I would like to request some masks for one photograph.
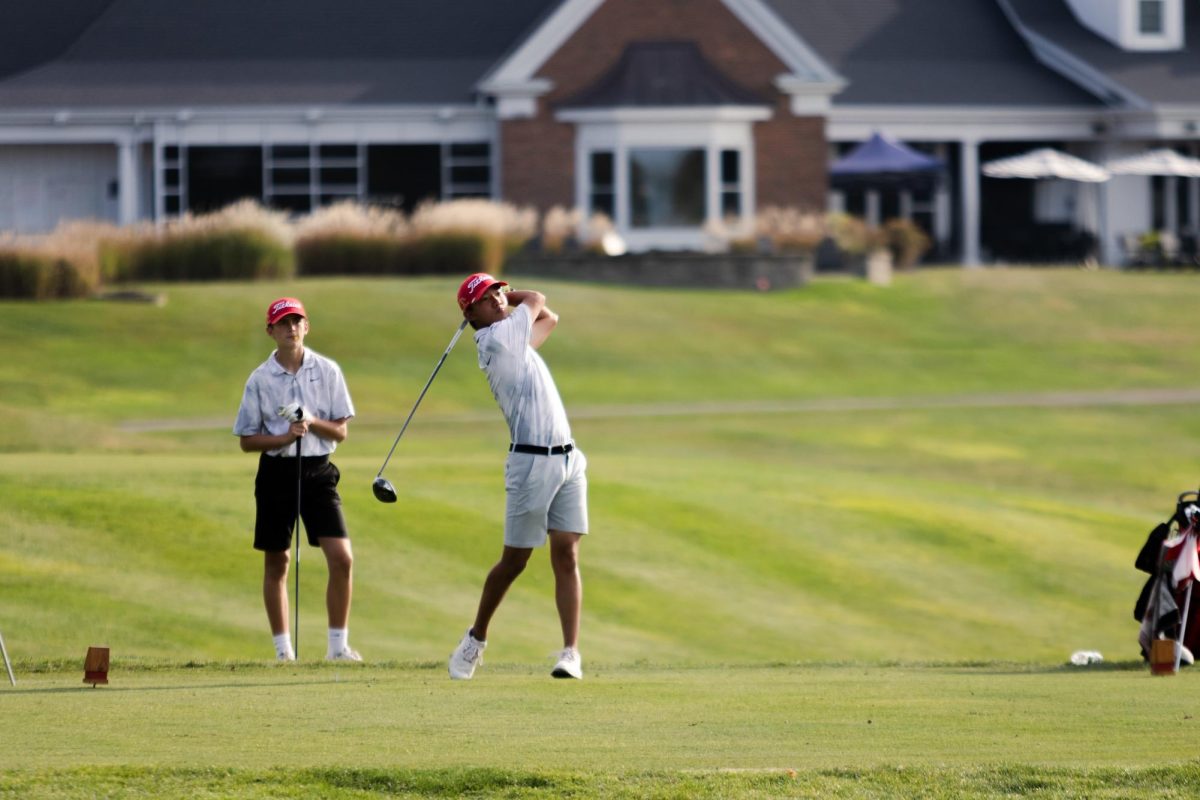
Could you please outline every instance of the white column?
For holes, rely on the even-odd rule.
[[[961,211],[962,227],[962,261],[964,267],[977,267],[980,263],[980,191],[978,141],[965,140],[960,143],[961,156],[960,162]]]
[[[117,142],[118,154],[118,224],[129,225],[137,220],[139,204],[139,176],[137,166],[137,146],[131,137]]]
[[[629,172],[627,162],[628,150],[624,142],[620,142],[613,149],[614,188],[616,196],[614,206],[615,217],[614,225],[620,235],[627,236],[631,229],[631,210]]]
[[[1193,235],[1200,234],[1200,178],[1189,178],[1187,183],[1189,213],[1188,226]],[[1191,148],[1191,156],[1196,157],[1200,152],[1200,145],[1193,144]]]
[[[161,125],[157,121],[154,125],[152,149],[153,179],[153,207],[152,218],[155,223],[160,222],[165,216],[165,206],[164,191],[165,187],[163,157],[163,145],[161,141]]]
[[[721,196],[722,182],[719,145],[710,141],[705,151],[706,173],[706,223],[710,221],[721,221],[723,216],[721,205]]]

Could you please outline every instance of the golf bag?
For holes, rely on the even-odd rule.
[[[1140,623],[1139,642],[1143,659],[1150,660],[1151,643],[1158,639],[1168,639],[1181,642],[1192,653],[1200,652],[1200,625],[1196,619],[1200,614],[1200,596],[1192,603],[1192,587],[1200,572],[1200,492],[1186,492],[1180,495],[1171,518],[1155,527],[1150,533],[1135,561],[1135,567],[1149,576],[1134,607],[1134,618]]]

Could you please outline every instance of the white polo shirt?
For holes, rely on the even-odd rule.
[[[476,332],[474,337],[478,348],[479,367],[485,371],[490,387],[509,426],[511,441],[515,443],[551,447],[571,442],[571,431],[562,401],[545,362],[531,345],[533,319],[525,305],[518,305],[506,318]]]
[[[297,401],[317,419],[333,420],[354,417],[354,408],[342,372],[336,362],[306,347],[301,366],[295,375],[288,372],[276,359],[277,351],[251,373],[246,384],[241,404],[233,428],[233,434],[240,436],[262,434],[280,435],[287,433],[291,423],[277,414],[278,407]],[[314,435],[307,435],[301,438],[301,456],[319,456],[331,454],[336,448],[337,442]],[[270,456],[294,456],[295,444],[289,444],[283,448],[267,451]]]

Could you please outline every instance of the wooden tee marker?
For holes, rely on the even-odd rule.
[[[92,684],[93,688],[98,684],[109,684],[107,676],[109,666],[109,647],[89,647],[87,653],[85,661],[85,674],[83,682]]]

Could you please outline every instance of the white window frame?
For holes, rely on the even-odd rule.
[[[753,123],[769,119],[771,115],[769,108],[753,106],[724,106],[698,108],[635,108],[564,111],[555,116],[560,120],[576,124],[575,161],[575,204],[587,218],[591,213],[591,154],[596,151],[612,152],[614,160],[614,225],[630,250],[667,249],[699,249],[705,245],[704,226],[632,228],[629,177],[629,152],[635,148],[704,149],[706,178],[705,205],[705,224],[721,217],[721,151],[738,150],[740,162],[738,189],[742,196],[742,214],[748,218],[755,213],[755,168]]]

